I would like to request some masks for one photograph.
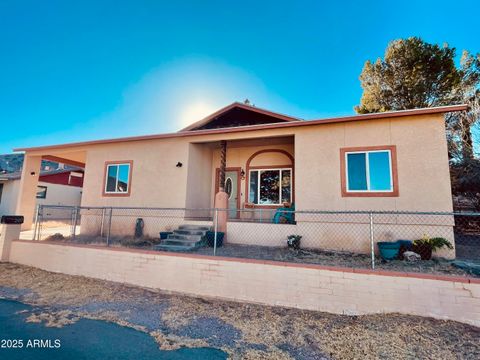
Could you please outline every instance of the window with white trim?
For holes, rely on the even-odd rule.
[[[121,194],[129,192],[129,187],[131,166],[130,163],[119,163],[117,164],[108,164],[106,170],[105,194]]]
[[[370,151],[361,151],[345,152],[346,192],[393,192],[392,157],[391,150],[374,150]]]
[[[249,202],[254,204],[263,205],[280,205],[285,202],[292,202],[292,168],[280,168],[278,169],[260,169],[250,170],[249,175]]]

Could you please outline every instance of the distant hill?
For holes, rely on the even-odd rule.
[[[0,156],[0,173],[11,173],[20,172],[22,169],[24,158],[24,154],[5,154]],[[41,170],[54,170],[59,168],[59,164],[55,162],[43,160],[42,159]],[[69,168],[66,165],[65,168]]]

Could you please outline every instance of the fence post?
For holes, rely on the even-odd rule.
[[[74,239],[76,235],[76,229],[78,218],[78,212],[79,208],[78,207],[74,207],[74,216],[73,221],[72,234],[72,238]]]
[[[215,208],[215,213],[214,234],[214,257],[216,254],[217,241],[218,223],[218,210],[219,209]]]
[[[102,208],[101,222],[100,231],[100,237],[103,237],[104,231],[105,214],[106,208],[104,208],[106,207]]]
[[[113,208],[110,208],[109,220],[107,236],[106,243],[107,247],[111,246],[110,245],[110,238],[111,232],[112,218]]]
[[[371,265],[372,269],[375,269],[375,263],[374,244],[374,232],[373,213],[371,212],[369,213],[370,225],[370,236],[371,254]]]
[[[39,218],[40,204],[37,204],[36,208],[35,217],[34,229],[33,236],[32,240],[39,240],[36,238],[37,234],[38,224]]]

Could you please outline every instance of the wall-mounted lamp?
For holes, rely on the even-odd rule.
[[[176,167],[180,168],[181,167],[184,165],[180,162],[177,162]]]
[[[32,176],[35,176],[36,174],[36,172],[30,172],[31,177]]]
[[[245,180],[245,176],[246,174],[244,170],[242,168],[240,174],[242,180]]]

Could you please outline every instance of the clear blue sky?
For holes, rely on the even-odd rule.
[[[10,152],[13,147],[61,143],[93,139],[174,131],[189,122],[233,101],[248,98],[258,106],[308,119],[350,114],[362,95],[358,78],[365,60],[381,57],[388,42],[399,37],[420,36],[430,42],[447,42],[459,50],[480,51],[479,3],[475,1],[399,1],[390,3],[386,1],[210,1],[48,1],[0,0],[0,153]]]

